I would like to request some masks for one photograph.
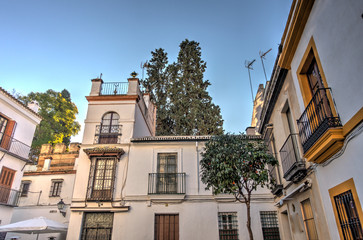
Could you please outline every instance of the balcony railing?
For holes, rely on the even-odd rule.
[[[10,154],[20,158],[23,160],[28,161],[29,159],[29,155],[31,147],[25,144],[10,136],[3,134],[5,133],[0,133],[0,150],[5,151]]]
[[[283,184],[282,186],[281,181],[278,175],[278,165],[273,166],[269,165],[268,166],[268,167],[270,178],[274,179],[275,186],[271,189],[271,192],[275,195],[281,195],[283,187]]]
[[[100,190],[92,189],[89,191],[91,192],[87,194],[87,201],[112,201],[113,197],[113,192],[112,188],[108,189],[102,189]]]
[[[305,153],[309,150],[312,145],[323,135],[326,130],[330,128],[342,126],[339,116],[334,118],[328,95],[329,93],[331,97],[331,88],[322,88],[317,90],[317,91],[314,95],[301,116],[298,121],[299,133],[301,139],[304,152]]]
[[[0,186],[0,204],[4,205],[13,206],[18,206],[18,202],[20,195],[20,191],[18,190],[16,190],[2,186]]]
[[[121,135],[122,125],[97,125],[96,127],[94,143],[99,144],[116,144],[121,142]]]
[[[283,172],[284,174],[284,178],[288,181],[298,181],[305,174],[306,170],[305,166],[305,162],[301,160],[300,155],[298,148],[298,135],[296,134],[290,134],[280,150],[280,154]]]
[[[148,192],[148,194],[185,194],[185,173],[149,173]]]
[[[102,83],[100,93],[100,95],[126,95],[128,91],[128,82],[108,82],[106,83]]]

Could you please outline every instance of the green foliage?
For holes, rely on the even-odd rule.
[[[26,104],[34,100],[36,100],[39,104],[40,108],[38,113],[43,119],[36,129],[31,148],[39,150],[42,144],[47,143],[58,143],[62,142],[68,144],[70,141],[70,137],[76,135],[80,129],[80,124],[75,120],[78,113],[78,110],[76,106],[71,100],[70,93],[65,89],[60,93],[50,89],[45,92],[46,93],[32,92],[25,96],[19,96],[19,100]]]
[[[201,161],[201,170],[202,182],[207,185],[207,189],[212,188],[214,194],[224,193],[233,194],[237,200],[241,200],[241,197],[245,198],[247,194],[257,189],[258,186],[264,187],[264,186],[273,184],[269,178],[267,166],[268,164],[272,166],[276,165],[277,161],[269,154],[263,141],[255,139],[251,140],[245,134],[236,135],[226,134],[211,138],[206,144],[204,153],[202,153],[203,158]]]
[[[223,133],[223,121],[221,115],[219,106],[213,104],[212,99],[207,91],[210,82],[203,79],[206,67],[206,63],[201,58],[201,49],[198,42],[186,40],[180,44],[180,49],[177,62],[168,65],[167,53],[162,49],[157,49],[152,52],[152,59],[150,60],[147,72],[149,77],[143,82],[145,87],[151,91],[157,106],[157,135],[218,135]]]
[[[247,208],[247,227],[249,234],[250,240],[253,240],[253,234],[251,226],[250,208],[251,198],[251,192],[257,190],[258,186],[262,187],[266,186],[271,187],[274,183],[269,177],[267,165],[276,166],[278,161],[269,154],[263,141],[259,139],[249,139],[245,134],[236,135],[226,134],[211,138],[206,144],[204,153],[202,153],[203,158],[201,161],[201,174],[202,182],[207,185],[206,189],[212,188],[214,194],[226,193],[234,195],[237,201],[245,203]]]

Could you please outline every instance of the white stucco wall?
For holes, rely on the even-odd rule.
[[[361,43],[363,38],[362,15],[363,2],[355,0],[340,1],[320,0],[316,0],[314,4],[295,54],[291,64],[294,82],[298,92],[301,92],[296,73],[298,67],[306,50],[311,37],[313,37],[317,48],[318,53],[328,85],[332,90],[339,114],[343,125],[362,107],[363,97],[362,71],[363,53],[363,44]],[[298,97],[302,112],[304,107],[302,96],[299,93]]]
[[[317,177],[318,179],[327,219],[332,239],[339,239],[339,236],[336,223],[332,205],[329,194],[329,189],[334,187],[351,178],[353,178],[358,196],[361,204],[363,203],[363,167],[362,160],[361,156],[363,155],[363,134],[361,133],[355,138],[350,141],[347,145],[343,155],[336,159],[326,166],[319,166],[317,169]]]

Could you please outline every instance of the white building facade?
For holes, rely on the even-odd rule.
[[[79,143],[71,143],[68,147],[63,143],[58,143],[53,146],[50,144],[43,144],[39,156],[37,165],[27,165],[24,170],[24,175],[21,181],[21,190],[18,205],[14,210],[13,216],[11,220],[12,223],[27,220],[32,218],[43,217],[63,224],[68,226],[70,215],[69,209],[71,202],[75,179],[76,171],[76,159],[79,153]],[[51,238],[62,240],[66,239],[66,232],[42,234],[38,236],[38,240],[47,240]],[[22,239],[34,239],[34,235],[14,233],[8,233],[7,237],[18,236]],[[60,210],[58,206],[61,203],[65,204]]]
[[[362,25],[362,1],[297,0],[293,1],[281,43],[280,50],[271,80],[266,90],[264,108],[261,117],[262,122],[260,130],[277,154],[280,161],[280,170],[274,173],[277,179],[282,175],[280,194],[276,199],[279,210],[279,216],[286,239],[363,239],[362,219],[363,215],[361,202],[363,195],[363,164],[361,160],[363,141],[363,88],[362,75],[363,47],[361,40],[363,36]],[[302,178],[298,181],[290,177],[291,173]],[[286,165],[290,159],[295,159],[292,165]],[[291,179],[291,183],[285,181]]]
[[[201,182],[199,164],[204,144],[211,136],[155,136],[155,108],[148,95],[140,92],[138,79],[130,78],[121,91],[123,84],[114,85],[110,89],[108,84],[99,79],[92,80],[92,91],[87,98],[89,102],[87,117],[85,121],[85,131],[78,161],[78,168],[71,206],[71,214],[67,239],[127,239],[243,239],[247,234],[245,205],[236,202],[233,196],[227,195],[214,196],[211,191],[205,189],[205,185]],[[277,216],[273,204],[273,196],[268,189],[261,189],[252,196],[251,210],[253,231],[256,239],[263,239],[263,231],[278,234]],[[276,225],[267,225],[271,221]]]
[[[13,212],[13,208],[17,205],[20,192],[21,179],[23,175],[24,168],[26,163],[30,162],[29,158],[30,148],[36,127],[41,122],[41,117],[37,114],[38,108],[37,103],[33,103],[28,106],[26,106],[20,102],[3,89],[0,87],[0,225],[5,225],[10,223]],[[0,239],[4,239],[6,234],[7,233],[0,233]]]

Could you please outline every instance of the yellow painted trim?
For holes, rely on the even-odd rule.
[[[314,57],[317,63],[322,80],[325,88],[328,88],[329,86],[326,79],[317,49],[313,36],[310,39],[297,71],[297,75],[305,107],[308,105],[311,100],[312,96],[308,82],[308,77],[307,79],[306,73]],[[338,116],[337,112],[334,105],[333,99],[329,91],[327,91],[327,94],[329,102],[334,117]]]
[[[339,233],[341,239],[344,239],[339,220],[339,218],[335,204],[334,197],[349,190],[351,190],[353,197],[358,213],[358,215],[361,222],[363,219],[363,214],[361,205],[359,199],[358,194],[357,194],[353,178],[350,178],[350,179],[330,189],[329,188],[329,193],[334,213],[337,226]]]
[[[286,69],[290,69],[291,62],[294,56],[296,50],[299,43],[307,21],[315,0],[297,0],[299,1],[294,1],[291,7],[288,20],[286,24],[281,44],[283,44],[283,49],[278,62],[279,66]]]
[[[327,130],[304,155],[307,161],[317,163],[322,163],[327,160],[336,153],[343,147],[344,139],[343,133],[343,129],[344,128],[341,127],[337,128],[332,128]]]
[[[345,125],[344,123],[343,130],[343,135],[345,136],[349,134],[359,123],[363,121],[363,106]]]

